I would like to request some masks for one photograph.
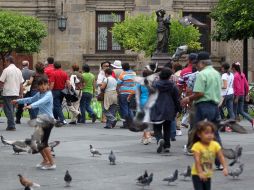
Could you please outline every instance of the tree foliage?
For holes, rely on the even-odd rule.
[[[34,17],[30,16],[23,15],[19,13],[7,11],[0,11],[0,51],[1,59],[3,60],[5,55],[11,53],[12,51],[28,53],[38,52],[40,48],[41,41],[47,34],[46,30],[46,26],[38,19]]]
[[[156,48],[157,42],[157,25],[156,18],[155,14],[149,15],[142,14],[132,17],[127,17],[122,23],[117,23],[113,26],[112,31],[114,38],[120,45],[126,49],[131,50],[138,52],[144,51],[147,56],[151,56]],[[170,33],[169,46],[169,53],[172,54],[178,46],[187,44],[190,50],[198,50],[202,49],[201,45],[199,41],[200,35],[199,30],[193,26],[189,26],[185,27],[180,24],[177,20],[171,19]]]
[[[216,21],[215,24],[215,29],[212,36],[215,40],[227,41],[231,39],[237,39],[241,40],[245,38],[254,37],[254,0],[219,0],[218,4],[215,7],[210,14],[212,18]]]

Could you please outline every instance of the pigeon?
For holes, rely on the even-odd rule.
[[[225,129],[227,126],[231,128],[233,132],[236,132],[241,134],[245,134],[249,133],[247,131],[240,123],[233,119],[227,119],[229,120],[221,121],[219,122],[218,125],[219,130],[223,132],[225,131]]]
[[[148,177],[148,175],[147,170],[145,170],[144,174],[140,176],[136,179],[138,183],[139,181],[139,183],[144,179]]]
[[[180,174],[180,176],[184,176],[184,181],[187,177],[191,177],[191,167],[189,166],[187,166],[187,168],[184,172]]]
[[[188,47],[187,45],[183,45],[178,47],[177,48],[173,56],[172,57],[173,60],[179,60],[181,56],[185,53],[187,53]]]
[[[240,163],[240,159],[242,155],[242,150],[243,150],[242,146],[238,145],[237,145],[234,150],[232,149],[223,149],[223,153],[226,158],[234,160],[228,165],[232,166],[236,163]]]
[[[143,186],[143,188],[146,186],[150,186],[151,183],[153,179],[153,174],[152,172],[149,176],[144,178],[138,182],[136,183],[139,185]]]
[[[66,182],[66,187],[69,187],[72,180],[72,179],[71,175],[70,175],[68,170],[67,169],[64,177],[64,181]]]
[[[193,25],[200,27],[203,27],[208,26],[206,24],[199,21],[193,17],[192,17],[191,13],[190,15],[182,17],[179,21],[182,25],[186,27],[186,26]]]
[[[115,160],[116,162],[116,157],[112,150],[111,151],[108,157],[110,162],[110,165],[116,165]]]
[[[22,148],[26,148],[28,146],[26,145],[24,140],[17,140],[13,141],[5,139],[1,134],[1,140],[4,145],[10,145],[10,146],[14,145],[18,146]]]
[[[176,171],[171,175],[168,177],[163,179],[163,181],[167,181],[168,183],[168,185],[173,182],[175,182],[178,178],[178,170],[174,170]]]
[[[22,148],[15,145],[12,145],[14,153],[15,154],[19,154],[21,152],[27,152],[27,150],[23,149]]]
[[[94,157],[94,155],[102,155],[98,150],[94,149],[92,145],[90,145],[90,151]]]
[[[52,142],[51,142],[48,144],[51,149],[51,152],[54,152],[54,148],[60,144],[60,141],[54,141]]]
[[[1,136],[1,142],[5,145],[10,145],[2,135]]]
[[[240,164],[238,167],[234,168],[229,171],[228,175],[233,177],[234,180],[236,176],[237,178],[243,173],[244,165],[245,164]]]
[[[28,179],[24,177],[20,174],[18,174],[21,185],[23,185],[25,187],[40,187],[40,185],[36,183],[35,183]]]

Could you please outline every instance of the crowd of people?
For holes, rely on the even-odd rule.
[[[101,103],[103,113],[101,119],[105,124],[105,129],[113,129],[117,123],[117,112],[119,112],[123,123],[122,128],[129,128],[128,123],[129,119],[135,120],[144,109],[149,102],[149,96],[156,91],[158,95],[149,112],[150,120],[149,127],[145,129],[142,138],[142,143],[146,145],[150,143],[153,135],[158,143],[157,153],[170,152],[171,141],[175,141],[177,135],[182,135],[181,127],[189,127],[188,141],[186,145],[186,153],[194,156],[196,163],[192,169],[194,186],[207,180],[211,175],[212,160],[215,160],[216,169],[223,169],[224,174],[227,175],[227,168],[221,150],[222,144],[217,125],[220,120],[226,118],[237,120],[240,114],[250,122],[253,128],[254,120],[244,110],[244,102],[249,91],[249,87],[246,77],[241,71],[240,62],[233,63],[230,70],[229,63],[223,63],[221,67],[221,74],[214,68],[209,53],[205,52],[189,54],[187,66],[183,67],[178,63],[169,62],[162,67],[154,63],[147,65],[142,72],[142,77],[146,78],[152,75],[157,75],[151,85],[136,82],[136,72],[132,70],[129,64],[117,60],[112,64],[108,61],[102,62],[97,79],[90,69],[89,65],[83,64],[81,70],[78,64],[73,64],[69,74],[61,68],[61,64],[50,57],[43,63],[39,62],[34,65],[35,71],[29,69],[29,61],[23,61],[21,70],[15,66],[15,61],[11,55],[6,58],[5,67],[0,78],[0,82],[3,88],[2,95],[4,112],[8,121],[6,131],[16,131],[15,124],[20,124],[23,110],[29,109],[30,119],[35,119],[38,114],[45,114],[55,119],[58,126],[63,126],[67,124],[62,108],[64,98],[72,115],[69,124],[74,126],[78,123],[85,124],[87,112],[93,123],[99,118],[91,107],[91,101],[96,97]],[[44,160],[37,166],[46,169],[54,169],[55,165],[47,144],[52,126],[50,126],[44,136],[45,143],[40,152]],[[210,157],[203,158],[201,153],[206,145],[211,153]],[[18,104],[16,111],[16,121],[14,117],[14,111],[13,104]],[[72,95],[72,99],[67,98],[66,93]],[[224,106],[228,110],[225,116]],[[203,166],[205,158],[205,169]]]

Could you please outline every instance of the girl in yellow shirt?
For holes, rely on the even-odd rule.
[[[213,164],[217,155],[223,167],[223,173],[226,177],[228,175],[228,171],[226,163],[222,152],[221,147],[215,140],[214,142],[214,134],[216,129],[213,123],[206,121],[202,121],[197,124],[197,125],[194,138],[194,143],[191,150],[194,154],[194,158],[195,162],[193,165],[192,170],[192,179],[194,187],[195,190],[210,190],[211,188],[211,179],[213,172]]]

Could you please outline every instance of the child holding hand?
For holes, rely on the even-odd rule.
[[[38,79],[38,90],[39,92],[32,97],[14,100],[11,102],[14,104],[29,104],[23,108],[26,109],[31,109],[38,108],[39,110],[38,116],[39,115],[46,115],[53,119],[53,98],[52,93],[49,89],[48,77],[43,76]],[[52,129],[54,125],[53,123],[49,123],[47,127],[42,127],[44,134],[41,140],[41,145],[42,145],[39,149],[39,151],[43,158],[43,161],[39,164],[36,167],[40,168],[44,170],[51,170],[56,168],[51,152],[51,151],[48,145],[48,140]]]
[[[194,143],[191,150],[194,154],[194,158],[195,162],[193,165],[192,170],[192,177],[193,185],[195,190],[210,190],[211,188],[211,180],[213,173],[213,164],[217,155],[223,167],[223,172],[224,176],[228,176],[228,171],[224,156],[222,152],[221,147],[218,142],[214,141],[214,134],[216,129],[213,123],[206,121],[202,121],[197,124],[197,125],[194,138]]]

